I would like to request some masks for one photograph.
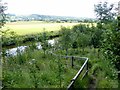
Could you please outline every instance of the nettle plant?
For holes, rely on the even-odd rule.
[[[46,50],[48,49],[49,45],[48,44],[48,40],[47,42],[48,38],[46,31],[45,33],[45,28],[43,29],[44,31],[42,34],[41,41],[42,50],[44,51],[44,58],[45,56]]]

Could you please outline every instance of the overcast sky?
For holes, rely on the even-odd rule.
[[[116,3],[120,0],[1,0],[8,3],[8,8],[7,12],[10,13],[11,13],[19,15],[37,14],[51,15],[64,16],[70,16],[81,17],[85,17],[94,18],[95,17],[94,8],[94,4],[96,4],[101,1],[104,2],[102,1],[107,1],[111,3]]]

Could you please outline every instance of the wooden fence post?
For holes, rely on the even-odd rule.
[[[73,63],[74,59],[73,55],[71,59],[71,65],[73,69],[74,64]]]
[[[87,63],[87,76],[88,74],[88,61]]]

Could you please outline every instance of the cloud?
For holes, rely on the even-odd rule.
[[[106,1],[104,0],[6,0],[4,1],[8,2],[8,12],[18,14],[30,14],[34,13],[41,14],[53,15],[68,16],[86,17],[95,17],[94,12],[94,4],[99,2],[100,1]],[[118,0],[109,0],[110,2],[114,2]]]

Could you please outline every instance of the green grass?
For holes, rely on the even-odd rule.
[[[38,21],[31,21],[27,22],[23,21],[25,22],[21,21],[23,22],[17,22],[7,23],[5,26],[5,27],[11,29],[9,30],[14,31],[19,35],[31,34],[43,32],[45,28],[45,31],[59,31],[61,27],[61,26],[70,27],[71,27],[78,24],[80,23],[49,23]]]
[[[75,75],[77,73],[78,69],[74,68],[72,68],[70,62],[72,61],[69,59],[60,59],[57,57],[51,56],[50,54],[46,54],[46,57],[43,57],[44,55],[42,50],[34,50],[28,49],[25,53],[17,55],[18,56],[6,58],[6,63],[3,64],[3,86],[6,88],[36,88],[34,87],[41,88],[57,88],[62,87],[60,88],[65,88],[69,85],[70,81]],[[60,79],[61,81],[61,87],[60,84]],[[78,62],[79,66],[80,68],[80,64]],[[35,59],[34,60],[34,61],[31,60]]]
[[[57,57],[51,56],[50,54],[46,53],[46,57],[43,57],[44,55],[42,50],[38,50],[29,49],[25,52],[26,53],[20,54],[18,56],[6,58],[6,63],[3,64],[3,86],[7,88],[35,88],[35,86],[38,88],[57,88],[62,87],[60,88],[65,88],[69,85],[70,81],[75,75],[81,66],[82,64],[81,60],[77,61],[76,59],[74,62],[74,68],[71,68],[71,59],[65,59]],[[91,80],[94,79],[90,76],[93,75],[96,79],[96,88],[117,88],[117,86],[118,84],[116,79],[114,79],[112,68],[109,64],[107,60],[106,62],[103,57],[101,52],[99,52],[100,56],[99,58],[98,55],[97,49],[95,49],[87,47],[83,53],[80,48],[75,51],[70,48],[68,54],[69,55],[79,56],[84,57],[88,57],[89,59],[89,70],[88,77],[85,77],[82,82],[80,79],[80,76],[77,80],[75,84],[75,87],[79,87],[84,88],[89,87],[89,84],[91,84]],[[58,50],[60,51],[54,53],[63,54],[64,56],[65,52],[64,50],[62,51]],[[61,87],[60,84],[60,78],[61,80]],[[34,59],[36,61],[31,61]],[[28,62],[32,62],[32,64],[30,63]],[[71,53],[72,51],[72,55]]]
[[[91,47],[86,47],[83,53],[82,49],[78,48],[75,52],[73,49],[69,48],[68,53],[68,55],[71,55],[83,57],[88,57],[89,59],[89,66],[88,64],[89,68],[88,77],[84,77],[86,78],[82,81],[80,81],[79,77],[76,82],[78,83],[74,86],[77,87],[85,88],[90,86],[88,85],[92,83],[91,80],[92,78],[93,82],[95,77],[96,81],[95,82],[96,85],[95,86],[93,85],[94,87],[99,88],[118,88],[118,82],[116,78],[117,78],[116,71],[112,65],[111,65],[109,61],[105,59],[102,53],[102,51],[98,52],[98,49],[90,48]],[[56,53],[60,53],[65,54],[65,51],[59,51]],[[75,64],[77,65],[76,61]],[[94,78],[92,77],[94,76]]]

